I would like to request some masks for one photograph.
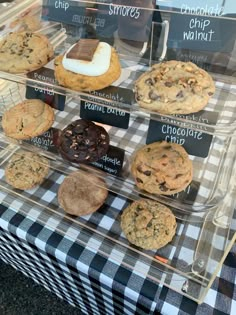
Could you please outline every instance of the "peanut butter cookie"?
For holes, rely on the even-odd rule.
[[[144,146],[135,153],[134,156],[131,167],[131,172],[134,178],[137,187],[147,192],[154,194],[172,195],[185,189],[189,185],[192,180],[193,172],[192,162],[189,158],[187,153],[183,147],[179,144],[162,141],[163,142],[156,142]]]
[[[215,91],[215,85],[213,79],[207,72],[190,62],[184,62],[172,60],[158,64],[152,66],[150,70],[139,77],[135,83],[135,98],[140,107],[163,114],[187,114],[197,112],[204,108],[207,105],[208,101]]]
[[[173,238],[175,234],[176,230],[176,220],[174,215],[170,209],[154,200],[141,199],[130,204],[123,212],[121,216],[121,228],[127,238],[129,242],[144,249],[158,249],[168,244]]]
[[[54,110],[47,104],[38,99],[28,99],[4,112],[2,119],[2,126],[6,136],[16,139],[28,139],[39,135],[48,130],[52,125],[54,121]]]

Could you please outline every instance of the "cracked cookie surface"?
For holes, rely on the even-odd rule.
[[[136,100],[140,107],[163,114],[188,114],[200,111],[202,109],[206,106],[209,100],[215,92],[215,85],[211,76],[204,70],[190,62],[184,62],[171,60],[169,61],[154,65],[151,67],[150,71],[144,73],[136,80],[134,89]]]
[[[54,110],[47,104],[38,99],[28,99],[4,112],[2,119],[2,125],[5,135],[15,139],[28,139],[40,135],[51,127],[54,121]]]
[[[142,199],[134,202],[127,207],[123,212],[121,216],[121,228],[127,238],[129,242],[144,249],[158,249],[168,244],[173,238],[175,234],[176,230],[176,220],[174,215],[171,210],[167,207],[153,200]]]
[[[46,64],[50,61],[54,54],[53,47],[50,43],[47,37],[41,34],[37,33],[28,32],[24,31],[25,32],[16,32],[8,34],[7,36],[0,41],[0,70],[5,71],[11,73],[26,73],[40,68]]]
[[[25,190],[33,188],[38,185],[40,185],[48,174],[49,170],[49,163],[47,159],[35,153],[21,150],[13,155],[11,159],[5,169],[5,176],[7,183],[14,187],[21,190]]]
[[[193,172],[192,162],[184,148],[179,144],[162,141],[163,142],[155,142],[151,144],[143,146],[142,148],[135,152],[131,166],[131,172],[137,186],[139,188],[149,193],[154,194],[172,195],[185,189],[189,185],[192,180]]]
[[[68,126],[63,129],[60,135],[58,148],[63,158],[72,162],[78,163],[82,162],[83,163],[93,162],[99,159],[107,153],[109,146],[109,142],[110,140],[109,135],[103,127],[96,124],[91,121],[83,119],[78,119],[69,124]]]
[[[79,171],[75,171],[66,177],[60,186],[58,190],[58,201],[62,208],[68,213],[72,215],[79,216],[87,215],[96,211],[101,207],[107,197],[108,193],[105,183],[103,180],[91,174],[85,174]]]

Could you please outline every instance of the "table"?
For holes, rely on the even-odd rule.
[[[164,286],[158,285],[123,266],[118,264],[112,260],[108,260],[88,247],[79,244],[32,219],[5,206],[0,205],[0,259],[18,270],[72,305],[78,307],[83,314],[156,314],[160,313],[164,315],[187,314],[206,314],[223,315],[228,314],[232,315],[236,313],[236,245],[228,255],[217,277],[207,295],[204,303],[200,305]]]

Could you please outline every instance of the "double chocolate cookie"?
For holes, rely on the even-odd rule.
[[[106,154],[109,146],[109,135],[103,127],[97,125],[90,121],[82,119],[80,119],[73,122],[66,127],[61,133],[59,140],[59,150],[63,158],[76,163],[85,163],[92,162],[96,161]]]
[[[162,141],[163,142],[157,142],[144,146],[135,153],[131,167],[131,172],[134,178],[137,187],[147,192],[154,194],[172,195],[185,189],[189,185],[192,180],[193,172],[192,162],[184,148],[179,144]]]
[[[163,114],[187,114],[197,112],[205,107],[215,91],[215,85],[213,79],[207,72],[190,62],[182,62],[173,60],[154,65],[153,65],[151,69],[140,76],[135,83],[135,98],[140,107]]]
[[[122,230],[129,241],[131,243],[144,249],[158,249],[168,244],[173,238],[175,234],[176,230],[176,220],[174,215],[171,210],[167,207],[153,200],[142,199],[134,202],[127,207],[123,212],[121,216],[121,226]]]

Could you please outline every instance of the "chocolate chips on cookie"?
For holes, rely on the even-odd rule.
[[[136,100],[140,107],[163,114],[187,114],[197,112],[204,108],[215,91],[215,85],[213,79],[207,72],[190,62],[184,62],[173,60],[154,65],[151,67],[150,71],[146,72],[139,77],[135,83],[135,88],[134,86]]]
[[[153,200],[144,199],[140,199],[135,201],[128,206],[123,212],[121,216],[121,226],[122,230],[129,241],[131,243],[144,249],[158,249],[168,244],[173,238],[175,234],[177,225],[175,217],[171,210],[167,207]]]
[[[60,136],[59,143],[59,150],[63,158],[76,163],[85,163],[92,162],[96,161],[106,154],[109,146],[109,135],[103,127],[97,125],[90,121],[82,119],[80,119],[73,122],[66,127],[62,132]]]
[[[7,36],[0,41],[0,70],[5,71],[11,73],[26,73],[40,68],[46,64],[50,61],[54,54],[53,47],[46,36],[42,34],[38,33],[28,32],[25,31],[21,32],[17,32],[8,34]]]
[[[189,185],[192,180],[193,172],[192,162],[189,158],[187,153],[181,145],[174,143],[169,143],[165,141],[157,142],[144,146],[135,153],[132,163],[131,172],[134,178],[137,187],[152,194],[172,195],[185,189]]]

